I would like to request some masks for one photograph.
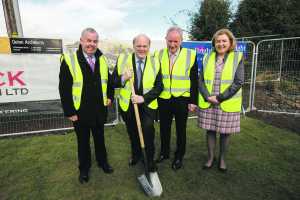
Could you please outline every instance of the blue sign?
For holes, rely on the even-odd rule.
[[[198,68],[199,72],[202,68],[202,62],[204,55],[204,54],[209,53],[212,49],[212,45],[210,41],[186,41],[181,43],[183,44],[181,45],[183,48],[187,48],[196,50],[197,56]],[[239,51],[243,52],[245,57],[246,50],[247,44],[248,43],[242,42],[238,42],[237,45],[236,50]]]

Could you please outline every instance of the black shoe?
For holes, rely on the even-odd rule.
[[[88,182],[89,180],[89,176],[88,172],[80,172],[79,179],[79,181],[82,185],[84,182]]]
[[[153,172],[157,171],[157,167],[154,161],[148,163],[149,171],[149,172]]]
[[[173,170],[177,170],[181,168],[183,164],[181,159],[175,159],[172,164],[172,168]]]
[[[156,160],[155,162],[158,163],[160,163],[167,159],[169,159],[169,156],[160,155]]]
[[[113,173],[114,170],[113,169],[108,163],[104,163],[99,166],[103,169],[104,173],[110,174]]]
[[[129,166],[134,166],[138,163],[140,159],[138,158],[133,158],[135,157],[131,158],[130,157],[129,164],[128,162]]]

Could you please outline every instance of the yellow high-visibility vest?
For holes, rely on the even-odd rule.
[[[169,60],[168,49],[166,48],[159,51],[155,52],[155,55],[159,60],[161,64],[162,75],[164,88],[159,97],[165,99],[170,99],[172,96],[177,97],[182,96],[186,97],[190,97],[190,71],[195,61],[196,54],[195,50],[184,48],[181,49],[174,64],[171,73],[169,65],[170,61]]]
[[[225,62],[221,76],[220,94],[222,93],[233,83],[236,70],[237,70],[238,65],[242,58],[242,52],[231,51],[228,56]],[[210,95],[212,93],[215,74],[215,70],[216,52],[212,52],[209,54],[205,54],[203,61],[203,67],[204,83]],[[221,109],[226,112],[240,112],[242,103],[242,87],[236,94],[229,99],[224,101],[220,105]],[[198,104],[201,109],[206,109],[210,107],[211,103],[205,101],[202,95],[199,92]]]
[[[159,71],[159,66],[160,68],[159,61],[154,57],[149,54],[147,56],[147,61],[145,66],[144,67],[143,78],[142,82],[143,86],[143,94],[145,94],[149,92],[154,86],[155,80],[157,75]],[[126,81],[125,86],[121,88],[120,89],[120,95],[119,104],[122,110],[125,112],[127,111],[129,106],[131,94],[131,88],[130,81]],[[117,71],[119,76],[123,74],[126,69],[130,69],[133,70],[132,58],[133,54],[120,54],[120,55],[118,59]],[[156,99],[151,102],[147,106],[152,109],[157,109],[158,106],[157,99]],[[134,80],[134,75],[133,77],[133,82]]]
[[[69,70],[71,74],[73,79],[72,92],[73,102],[76,110],[80,109],[83,84],[83,76],[78,60],[78,59],[75,51],[74,53],[68,54],[63,54],[61,60],[64,59],[69,68]],[[101,81],[103,98],[103,102],[104,106],[107,106],[107,93],[108,73],[108,66],[105,58],[102,54],[99,58],[99,64]]]

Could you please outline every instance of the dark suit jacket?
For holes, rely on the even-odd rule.
[[[65,60],[62,60],[60,68],[59,81],[59,90],[61,98],[61,101],[65,116],[69,117],[70,116],[77,114],[80,121],[89,125],[103,124],[106,120],[107,116],[107,107],[103,103],[103,99],[101,81],[100,71],[99,66],[99,57],[103,54],[98,48],[95,54],[96,60],[95,66],[95,70],[93,73],[84,56],[81,46],[80,46],[76,53],[78,60],[83,76],[83,84],[81,102],[80,108],[76,111],[73,104],[72,93],[72,89],[73,79]],[[108,71],[108,80],[107,97],[113,100],[114,91],[112,85],[112,77]]]
[[[155,114],[156,114],[155,110],[149,108],[148,106],[154,99],[158,98],[158,97],[163,89],[161,70],[160,68],[159,71],[155,80],[154,86],[149,92],[144,95],[143,94],[143,84],[140,84],[140,88],[137,88],[137,81],[134,82],[135,91],[137,95],[140,95],[144,97],[144,103],[139,105],[139,109],[143,112],[144,112],[150,115],[152,119],[155,119]],[[122,76],[118,75],[117,68],[117,63],[115,69],[113,73],[113,78],[114,86],[117,87],[124,87],[121,82],[121,77]],[[135,80],[137,80],[136,65],[135,57],[133,53],[132,55],[132,63],[134,72]],[[146,59],[144,67],[145,66],[147,62],[151,62]],[[144,76],[144,72],[142,75],[142,80]],[[129,106],[133,106],[132,105],[131,101]],[[128,111],[131,110],[129,107]],[[144,69],[143,72],[145,71]]]

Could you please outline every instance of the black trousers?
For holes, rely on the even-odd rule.
[[[188,113],[188,106],[189,98],[185,97],[172,97],[169,99],[164,99],[160,98],[158,99],[159,107],[160,130],[161,146],[161,150],[160,154],[168,157],[170,153],[170,144],[171,132],[171,128],[173,117],[175,117],[176,131],[176,135],[177,141],[176,139],[177,148],[175,154],[175,159],[182,159],[184,156],[186,148],[186,128]]]
[[[145,146],[145,150],[147,155],[148,162],[153,162],[155,150],[154,141],[154,136],[155,132],[154,125],[154,121],[155,111],[151,111],[148,109],[141,106],[139,106],[139,111],[142,128]],[[130,140],[131,146],[131,150],[132,158],[141,158],[142,155],[140,143],[137,126],[134,110],[133,105],[130,103],[128,110],[125,113],[120,107],[121,113],[121,115],[126,125],[127,132]]]
[[[107,162],[107,155],[104,138],[104,125],[99,125],[91,126],[79,121],[73,123],[77,138],[78,155],[79,165],[79,170],[82,172],[88,172],[91,166],[91,158],[90,137],[90,132],[92,132],[93,139],[94,143],[96,160],[99,166],[103,165],[102,164]]]

